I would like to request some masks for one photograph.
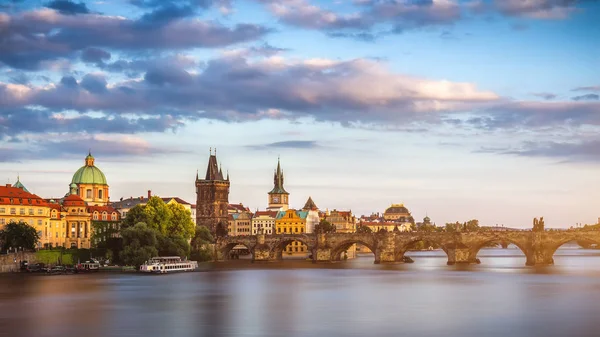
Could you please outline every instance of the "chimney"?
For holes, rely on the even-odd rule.
[[[147,195],[148,195],[148,199],[150,199],[152,195],[151,190],[146,191],[148,192]]]
[[[11,187],[11,184],[6,184],[5,187]]]

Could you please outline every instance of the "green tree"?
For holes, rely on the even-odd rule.
[[[315,225],[314,232],[317,233],[335,233],[336,231],[336,226],[324,219],[319,222],[319,224]]]
[[[372,233],[372,231],[370,227],[363,225],[358,225],[356,229],[356,233]]]
[[[0,244],[2,245],[1,250],[5,251],[11,248],[19,248],[27,250],[34,250],[39,240],[39,235],[35,228],[24,222],[16,222],[10,221],[0,232]]]
[[[186,239],[180,236],[165,236],[161,234],[157,234],[157,248],[159,256],[171,256],[188,257],[190,254],[190,245]]]
[[[191,239],[194,235],[195,225],[191,218],[191,212],[182,205],[177,203],[166,204],[162,199],[157,196],[152,196],[148,201],[146,205],[137,205],[129,211],[123,222],[125,228],[130,227],[140,222],[146,223],[149,228],[155,230],[163,236],[176,237],[180,236],[187,240]]]
[[[194,237],[191,243],[192,250],[191,255],[191,260],[202,261],[209,261],[213,259],[213,254],[212,252],[213,248],[211,243],[215,240],[214,239],[210,232],[208,228],[204,226],[198,226]]]
[[[158,243],[156,236],[156,232],[144,223],[137,223],[135,226],[124,229],[121,233],[123,240],[123,249],[120,253],[120,256],[123,262],[128,265],[132,265],[138,267],[151,258],[158,255],[158,251],[156,247]]]

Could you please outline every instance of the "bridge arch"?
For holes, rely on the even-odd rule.
[[[348,249],[355,244],[360,244],[365,246],[370,249],[373,254],[375,259],[377,255],[377,247],[376,243],[368,243],[367,240],[357,239],[349,239],[340,242],[335,246],[331,249],[330,261],[340,261],[342,256],[342,252],[346,251]]]
[[[554,261],[554,256],[556,252],[559,248],[567,243],[571,242],[584,241],[595,243],[595,244],[600,246],[600,234],[598,237],[588,236],[584,236],[577,233],[573,233],[573,235],[563,239],[547,247],[545,251],[547,258],[551,260],[553,265]]]
[[[284,237],[277,241],[271,244],[271,251],[270,253],[271,257],[277,260],[283,260],[283,252],[287,246],[293,242],[299,242],[303,244],[307,247],[306,254],[313,254],[313,246],[310,241],[306,236],[302,235],[298,235],[297,237],[295,236]]]
[[[525,244],[511,238],[507,236],[499,235],[495,235],[484,240],[479,241],[470,247],[469,252],[471,262],[475,262],[478,261],[477,256],[480,250],[490,243],[494,243],[496,242],[500,244],[506,243],[515,245],[523,253],[526,258],[526,265],[530,265],[534,263],[534,258],[532,250]]]
[[[396,248],[394,252],[394,257],[396,262],[402,262],[404,258],[406,252],[415,244],[419,242],[430,242],[436,244],[439,248],[443,250],[447,257],[449,258],[447,244],[441,240],[435,237],[431,237],[424,235],[420,235],[418,236],[412,237],[407,240],[402,240],[401,242],[397,242]]]
[[[237,246],[242,246],[246,247],[251,255],[253,261],[254,257],[254,246],[248,242],[235,240],[235,241],[228,242],[220,248],[220,254],[223,260],[231,260],[239,258],[239,255],[234,254],[234,248]]]

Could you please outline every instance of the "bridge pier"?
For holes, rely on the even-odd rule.
[[[464,264],[474,264],[478,263],[476,257],[473,257],[471,253],[471,249],[467,248],[448,248],[446,252],[448,257],[447,265]]]

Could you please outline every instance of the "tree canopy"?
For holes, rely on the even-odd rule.
[[[140,222],[146,223],[148,227],[155,230],[164,236],[171,237],[176,237],[180,236],[187,240],[192,238],[195,231],[195,225],[191,217],[191,212],[182,205],[177,203],[171,203],[167,204],[160,198],[156,196],[152,196],[145,205],[137,205],[128,212],[126,217],[123,222],[123,227],[130,227]]]
[[[477,219],[473,219],[463,223],[458,222],[454,223],[446,223],[446,232],[472,232],[479,231],[480,229],[479,222]]]
[[[196,233],[191,243],[192,248],[191,259],[198,261],[207,261],[212,260],[213,256],[212,251],[212,247],[211,243],[215,240],[214,239],[208,228],[204,226],[196,226]]]
[[[157,245],[159,244],[156,235],[156,231],[148,227],[146,223],[140,222],[133,226],[122,230],[121,235],[123,239],[124,248],[120,253],[120,257],[125,264],[138,267],[151,258],[158,255]]]
[[[317,233],[335,233],[336,231],[336,227],[328,221],[324,219],[319,222],[319,224],[315,225],[314,232]]]
[[[39,235],[35,228],[24,222],[14,222],[10,221],[0,232],[0,238],[1,250],[5,251],[11,248],[19,248],[29,250],[35,249],[36,246],[39,240]]]
[[[356,233],[372,233],[372,231],[370,227],[363,225],[358,225],[356,229]]]

